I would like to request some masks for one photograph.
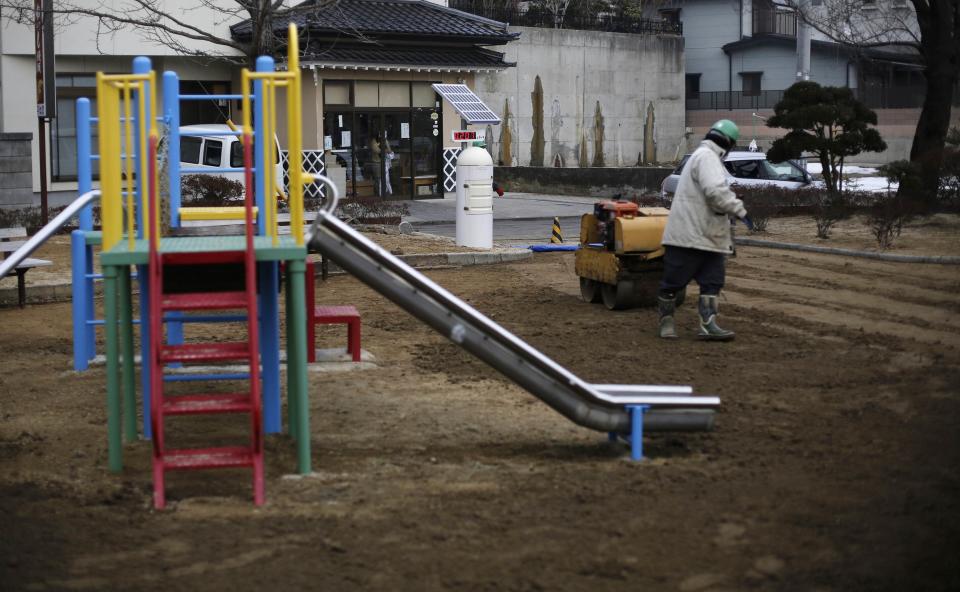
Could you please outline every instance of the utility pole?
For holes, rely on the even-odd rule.
[[[801,17],[802,11],[809,9],[804,0],[798,0],[797,7],[795,12],[796,24],[796,44],[797,62],[796,81],[806,81],[810,80],[811,38],[811,28]]]
[[[49,220],[47,180],[47,170],[46,121],[56,116],[55,75],[55,62],[53,38],[53,0],[34,0],[36,72],[35,72],[38,125],[38,140],[41,205],[41,221],[45,226]]]

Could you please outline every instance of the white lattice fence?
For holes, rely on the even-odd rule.
[[[323,174],[325,170],[325,164],[322,150],[302,150],[302,154],[303,168],[305,172],[315,174]],[[309,184],[304,187],[304,198],[311,198],[315,199],[325,197],[324,188],[323,184]],[[281,161],[283,172],[283,182],[284,190],[289,193],[289,164],[288,151],[281,151]]]
[[[461,148],[457,147],[443,147],[443,168],[442,173],[444,192],[451,192],[456,190],[456,165]]]

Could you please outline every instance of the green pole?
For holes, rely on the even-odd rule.
[[[305,272],[305,260],[288,260],[288,297],[289,307],[286,312],[287,320],[288,344],[287,370],[288,374],[288,403],[296,406],[295,410],[298,462],[298,469],[301,474],[311,473],[311,462],[306,363],[306,345]]]
[[[107,394],[108,459],[109,471],[118,472],[122,471],[122,450],[119,384],[117,319],[117,280],[118,270],[114,265],[103,265],[104,285],[104,297],[106,356]]]
[[[129,266],[125,265],[119,270],[118,279],[121,343],[122,370],[123,382],[123,415],[124,437],[127,442],[137,441],[137,411],[134,362],[134,347],[132,314],[131,274]]]

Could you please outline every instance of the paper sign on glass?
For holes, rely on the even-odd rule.
[[[341,131],[341,147],[343,148],[351,146],[351,131]]]
[[[410,139],[410,124],[406,122],[401,122],[400,127],[401,125],[401,139]]]

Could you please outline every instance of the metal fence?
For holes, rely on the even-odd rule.
[[[686,97],[686,110],[772,109],[783,98],[784,90],[768,90],[753,94],[746,94],[741,91],[714,91],[694,93]],[[863,102],[868,108],[875,109],[900,108],[917,108],[922,106],[924,98],[923,89],[908,87],[888,89],[875,88],[867,89],[852,89],[855,97]]]
[[[630,17],[613,14],[595,13],[573,13],[559,14],[534,6],[523,7],[519,6],[491,6],[483,0],[449,0],[449,7],[466,12],[515,26],[567,29],[592,30],[610,32],[659,35],[682,35],[682,23],[673,20],[638,18]]]

